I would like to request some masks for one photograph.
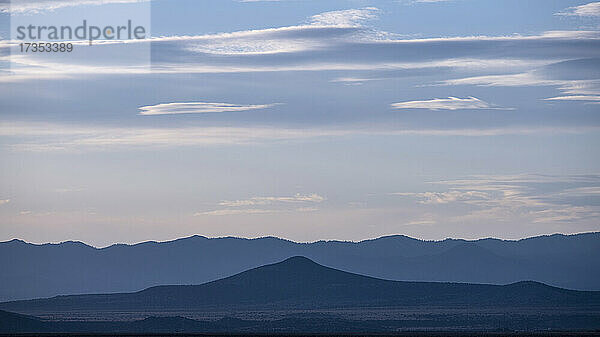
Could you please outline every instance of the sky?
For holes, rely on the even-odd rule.
[[[556,233],[600,231],[600,2],[561,0],[317,0],[151,0],[0,0],[0,241],[17,238],[36,243],[79,240],[96,246],[178,238],[191,235],[256,237],[275,236],[296,241],[360,240],[398,233],[427,240],[494,237],[509,239]],[[146,27],[147,39],[131,40],[75,41],[73,53],[22,53],[14,29],[26,23],[79,25],[83,19],[103,26],[131,21]]]

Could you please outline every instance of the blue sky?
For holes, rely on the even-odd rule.
[[[600,162],[597,149],[600,138],[600,1],[505,1],[465,0],[443,1],[363,1],[95,0],[12,0],[12,7],[0,4],[1,65],[11,64],[0,72],[0,240],[19,238],[35,242],[78,240],[101,246],[116,242],[169,239],[189,235],[256,237],[270,235],[301,241],[325,239],[358,240],[391,234],[403,234],[426,239],[495,237],[515,239],[538,234],[596,231],[600,229]],[[18,52],[18,41],[8,39],[17,22],[80,22],[84,18],[100,22],[107,17],[117,21],[131,18],[145,24],[153,37],[131,43],[116,41],[76,44],[74,54],[25,54]]]

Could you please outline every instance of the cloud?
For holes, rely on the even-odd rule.
[[[481,175],[462,179],[431,182],[431,184],[449,188],[447,191],[435,192],[405,192],[391,193],[391,195],[413,198],[417,203],[423,205],[429,213],[434,215],[431,220],[448,223],[462,223],[466,221],[479,224],[483,222],[492,223],[502,222],[507,223],[515,222],[524,223],[564,223],[572,221],[592,220],[600,218],[600,175],[583,175],[561,176],[522,174],[523,175],[491,176]],[[438,208],[447,204],[454,204],[453,208]],[[448,210],[455,214],[447,214]]]
[[[254,197],[247,199],[230,201],[226,200],[222,200],[218,204],[222,209],[199,212],[195,213],[194,216],[216,216],[254,214],[268,214],[284,212],[310,212],[317,211],[317,208],[304,206],[298,207],[297,205],[315,204],[323,202],[326,198],[315,193],[302,195],[298,193],[293,196],[265,197]],[[267,209],[263,208],[257,208],[254,206],[271,206]]]
[[[581,219],[584,217],[596,217],[600,216],[600,212],[596,211],[592,211],[590,208],[582,207],[563,207],[565,208],[553,209],[547,209],[539,211],[534,211],[530,213],[534,217],[532,221],[534,223],[542,223],[565,222],[576,221]]]
[[[555,14],[562,16],[568,16],[591,17],[596,17],[600,16],[600,2],[593,2],[578,6],[570,7],[563,11]]]
[[[52,124],[25,124],[1,123],[0,128],[0,137],[19,138],[11,147],[15,150],[36,151],[95,151],[173,147],[198,146],[237,145],[273,142],[285,140],[295,140],[318,137],[341,136],[349,134],[348,132],[332,130],[318,130],[292,129],[261,127],[202,127],[160,128],[136,127],[128,128],[60,125]],[[5,146],[11,142],[4,142]]]
[[[0,200],[0,205],[6,204],[10,202],[12,200],[8,199],[3,199],[5,200]]]
[[[168,103],[139,107],[140,115],[157,115],[180,114],[200,114],[211,113],[232,112],[236,112],[253,110],[270,108],[278,104],[243,105],[224,103],[192,102],[182,102],[178,103]]]
[[[50,57],[15,54],[10,56],[12,75],[0,77],[0,81],[7,82],[61,78],[79,78],[81,74],[97,75],[122,74],[224,73],[343,70],[351,71],[364,70],[401,70],[428,67],[445,67],[464,70],[469,69],[493,73],[521,72],[537,65],[572,59],[593,57],[598,53],[600,36],[598,31],[552,31],[530,36],[515,35],[505,36],[471,36],[440,38],[409,39],[363,26],[365,20],[375,17],[377,12],[375,8],[366,8],[322,13],[309,18],[307,23],[292,26],[192,36],[160,36],[142,40],[120,41],[96,41],[94,47],[101,51],[74,63],[72,58]],[[94,56],[114,53],[113,48],[126,55],[128,49],[141,44],[152,44],[152,66],[150,72],[147,59],[140,60],[140,64],[109,64],[107,59]],[[18,41],[0,41],[0,50],[16,46]],[[81,48],[88,42],[83,41]]]
[[[334,83],[338,82],[343,83],[347,85],[360,85],[364,83],[364,82],[375,81],[384,80],[387,78],[370,78],[350,77],[342,77],[331,80],[330,82]]]
[[[600,197],[600,186],[595,186],[591,187],[581,187],[568,189],[562,192],[561,191],[561,195],[580,196],[596,196]]]
[[[426,204],[445,204],[455,202],[461,202],[473,200],[483,200],[491,198],[488,193],[480,191],[463,191],[453,190],[446,192],[429,192],[411,193],[403,192],[391,193],[391,195],[404,196],[414,197],[419,199],[419,203]]]
[[[0,12],[21,13],[36,13],[44,11],[51,11],[66,7],[71,7],[87,5],[121,4],[126,3],[146,2],[151,0],[7,0],[3,1],[0,1]]]
[[[62,193],[60,194],[68,193],[72,193],[85,191],[87,189],[80,187],[65,187],[63,188],[58,188],[54,190],[57,193]]]
[[[570,96],[560,96],[548,98],[544,99],[547,101],[583,101],[596,102],[600,102],[600,96],[584,95],[574,95]]]
[[[326,46],[337,43],[339,38],[343,38],[349,35],[355,36],[364,21],[376,18],[377,8],[373,7],[326,12],[312,16],[307,20],[309,24],[285,27],[243,31],[229,33],[211,34],[202,36],[188,37],[193,41],[186,49],[198,53],[221,55],[265,55],[283,53],[294,53],[328,47]],[[154,39],[153,42],[164,41],[164,39]]]
[[[534,36],[437,38],[425,39],[398,39],[381,36],[366,28],[343,25],[322,26],[306,25],[240,32],[174,39],[160,38],[153,40],[153,50],[156,54],[153,65],[153,71],[175,72],[180,71],[192,72],[271,71],[302,70],[374,70],[409,69],[440,66],[484,69],[491,66],[506,71],[510,69],[523,68],[528,63],[551,62],[562,59],[589,57],[597,52],[598,32],[552,32]],[[213,55],[229,55],[231,58],[218,58]]]
[[[599,60],[595,58],[585,58],[551,63],[541,67],[532,69],[526,72],[496,75],[489,75],[450,79],[442,81],[439,84],[452,86],[461,85],[494,86],[518,87],[537,86],[554,86],[564,94],[547,100],[584,101],[595,101],[597,96],[600,96],[600,73],[598,70]]]
[[[297,194],[293,196],[283,197],[254,197],[249,199],[241,200],[230,201],[224,200],[218,203],[219,206],[230,207],[251,206],[260,205],[268,205],[278,203],[301,203],[305,202],[312,203],[318,203],[322,202],[326,200],[326,198],[315,193],[307,194],[308,195]]]
[[[313,212],[318,211],[318,208],[312,207],[303,207],[299,208],[287,210],[267,209],[255,209],[257,208],[249,209],[226,209],[197,212],[192,215],[196,217],[201,216],[220,216],[243,215],[259,215],[274,214],[286,212],[298,212],[302,213],[307,212]]]
[[[527,73],[499,75],[495,75],[477,76],[455,79],[446,80],[442,82],[442,84],[449,85],[470,85],[493,86],[552,86],[564,84],[564,81],[546,79],[538,76],[530,72]]]
[[[361,135],[378,136],[403,136],[410,135],[484,137],[488,136],[571,133],[577,134],[600,131],[600,127],[517,127],[495,128],[433,129],[394,129],[376,128],[370,129],[334,128],[305,128],[299,129],[276,127],[165,127],[161,128],[139,127],[79,126],[66,124],[44,123],[14,123],[2,122],[0,126],[0,137],[2,145],[14,151],[31,151],[36,152],[59,151],[79,152],[94,151],[143,150],[176,147],[196,147],[252,144],[302,140],[329,137],[345,137]]]
[[[360,27],[364,21],[376,18],[376,12],[380,9],[373,7],[366,7],[359,9],[353,9],[334,11],[326,12],[312,16],[309,21],[312,25],[321,26],[353,27]]]
[[[159,48],[164,44],[181,44],[184,51],[193,52],[194,56],[199,53],[213,55],[266,55],[282,53],[296,53],[323,48],[345,37],[356,33],[359,28],[352,26],[339,26],[331,25],[327,26],[307,25],[294,26],[242,31],[194,36],[155,37],[150,41]]]
[[[404,223],[403,225],[408,226],[416,226],[429,225],[433,225],[437,223],[438,222],[434,220],[430,220],[424,219],[426,220],[415,220]]]
[[[470,204],[479,207],[481,211],[489,212],[493,210],[491,214],[506,214],[519,215],[528,219],[533,223],[577,220],[598,217],[600,210],[598,203],[600,195],[594,193],[600,185],[600,176],[595,175],[563,176],[533,175],[518,175],[514,176],[480,176],[472,179],[438,182],[450,186],[456,190],[473,190],[487,193],[491,196],[485,199],[464,201]],[[581,199],[582,193],[588,199]],[[596,196],[596,201],[590,198]]]
[[[280,212],[276,210],[262,209],[225,209],[223,210],[214,210],[210,211],[198,212],[194,213],[193,216],[218,216],[239,215],[248,215],[267,214],[271,214]]]
[[[445,99],[435,98],[437,99],[418,101],[409,101],[390,104],[393,109],[418,109],[441,110],[452,110],[475,109],[507,109],[492,105],[477,98],[473,97],[461,98],[453,97],[449,97]]]

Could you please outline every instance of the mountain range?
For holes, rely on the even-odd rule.
[[[320,265],[304,257],[297,256],[278,263],[258,267],[220,280],[198,285],[175,285],[157,286],[133,293],[96,294],[57,296],[52,298],[16,301],[0,303],[0,309],[19,312],[82,311],[158,311],[247,309],[264,310],[268,308],[281,310],[304,309],[381,307],[408,307],[412,306],[429,307],[493,307],[594,308],[600,307],[600,291],[578,291],[562,289],[531,281],[525,281],[504,285],[428,282],[414,282],[385,280],[342,271]]]
[[[63,331],[77,332],[144,331],[149,332],[206,331],[265,331],[275,326],[284,331],[386,331],[411,328],[445,328],[472,329],[484,327],[488,329],[501,326],[499,313],[511,313],[512,327],[544,329],[600,329],[600,291],[578,291],[562,289],[531,281],[502,285],[429,282],[390,281],[351,273],[323,266],[303,257],[292,257],[281,262],[254,268],[226,278],[199,285],[182,285],[158,286],[132,293],[74,295],[0,303],[0,322],[0,332],[4,329],[18,332]],[[122,314],[137,312],[190,313],[194,311],[236,313],[242,311],[257,313],[262,312],[275,312],[288,313],[283,319],[251,321],[222,317],[216,321],[197,321],[182,317],[147,317],[140,321],[122,320],[111,322],[103,321],[101,313]],[[85,312],[98,312],[97,320],[77,323],[70,321],[45,321],[25,315],[34,312],[48,314],[63,312],[74,314]],[[400,308],[402,312],[419,312],[420,316],[407,316],[403,313],[392,315],[393,319],[350,319],[330,314],[351,311],[358,315],[368,311],[385,312],[386,308]],[[432,308],[444,309],[442,315],[433,314]],[[290,312],[305,312],[304,316],[289,315]]]
[[[191,237],[165,242],[148,242],[132,245],[118,244],[103,248],[95,248],[80,242],[68,242],[38,245],[15,240],[0,243],[0,301],[49,297],[59,295],[96,293],[131,292],[154,286],[168,284],[175,285],[200,284],[230,276],[248,269],[277,262],[293,256],[304,256],[326,266],[378,278],[393,280],[507,284],[528,280],[564,288],[583,290],[600,290],[600,232],[572,235],[551,235],[511,241],[497,239],[425,241],[403,236],[391,236],[358,242],[328,241],[301,243],[270,237],[256,239]]]

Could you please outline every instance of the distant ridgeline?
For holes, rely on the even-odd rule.
[[[449,239],[442,241],[424,241],[402,236],[393,236],[359,242],[323,241],[305,244],[274,238],[249,239],[231,238],[212,239],[196,236],[163,243],[149,242],[133,245],[114,245],[100,250],[77,242],[35,245],[16,240],[0,243],[0,301],[47,297],[70,294],[125,292],[137,291],[153,286],[169,284],[199,284],[233,275],[248,269],[280,261],[293,256],[305,256],[320,264],[355,273],[391,280],[433,281],[504,284],[530,280],[564,288],[584,290],[600,290],[600,232],[566,236],[562,235],[543,236],[515,241],[491,239],[471,241]]]
[[[138,292],[128,293],[59,296],[46,299],[26,300],[0,303],[0,309],[19,312],[86,311],[158,311],[254,309],[261,310],[266,308],[287,309],[314,309],[329,308],[433,306],[440,307],[469,307],[578,308],[600,308],[600,291],[580,291],[568,290],[530,281],[504,285],[428,282],[413,282],[384,280],[342,271],[320,265],[304,257],[293,257],[281,262],[252,269],[233,276],[199,285],[169,285],[152,287]]]
[[[252,269],[233,276],[199,285],[158,286],[132,293],[58,296],[51,298],[0,303],[0,310],[11,311],[0,313],[0,332],[82,332],[143,331],[147,332],[268,331],[276,328],[280,331],[318,332],[337,331],[394,331],[398,329],[440,329],[485,330],[502,328],[515,329],[528,329],[589,330],[600,329],[600,292],[567,290],[530,281],[504,285],[427,282],[412,282],[384,280],[342,271],[320,265],[304,257],[293,257],[281,262]],[[199,321],[178,317],[163,318],[149,317],[143,320],[124,322],[48,322],[20,314],[37,313],[52,317],[57,311],[75,316],[80,312],[112,313],[157,312],[165,314],[202,312],[237,313],[241,311],[285,313],[285,318],[272,320],[252,321],[222,318],[218,321]],[[392,308],[403,308],[408,312],[417,313],[410,316],[396,314],[388,319],[351,319],[334,313],[348,310],[360,316],[361,312],[383,312]],[[312,316],[290,315],[293,310],[312,312]],[[444,314],[436,313],[441,308]]]

